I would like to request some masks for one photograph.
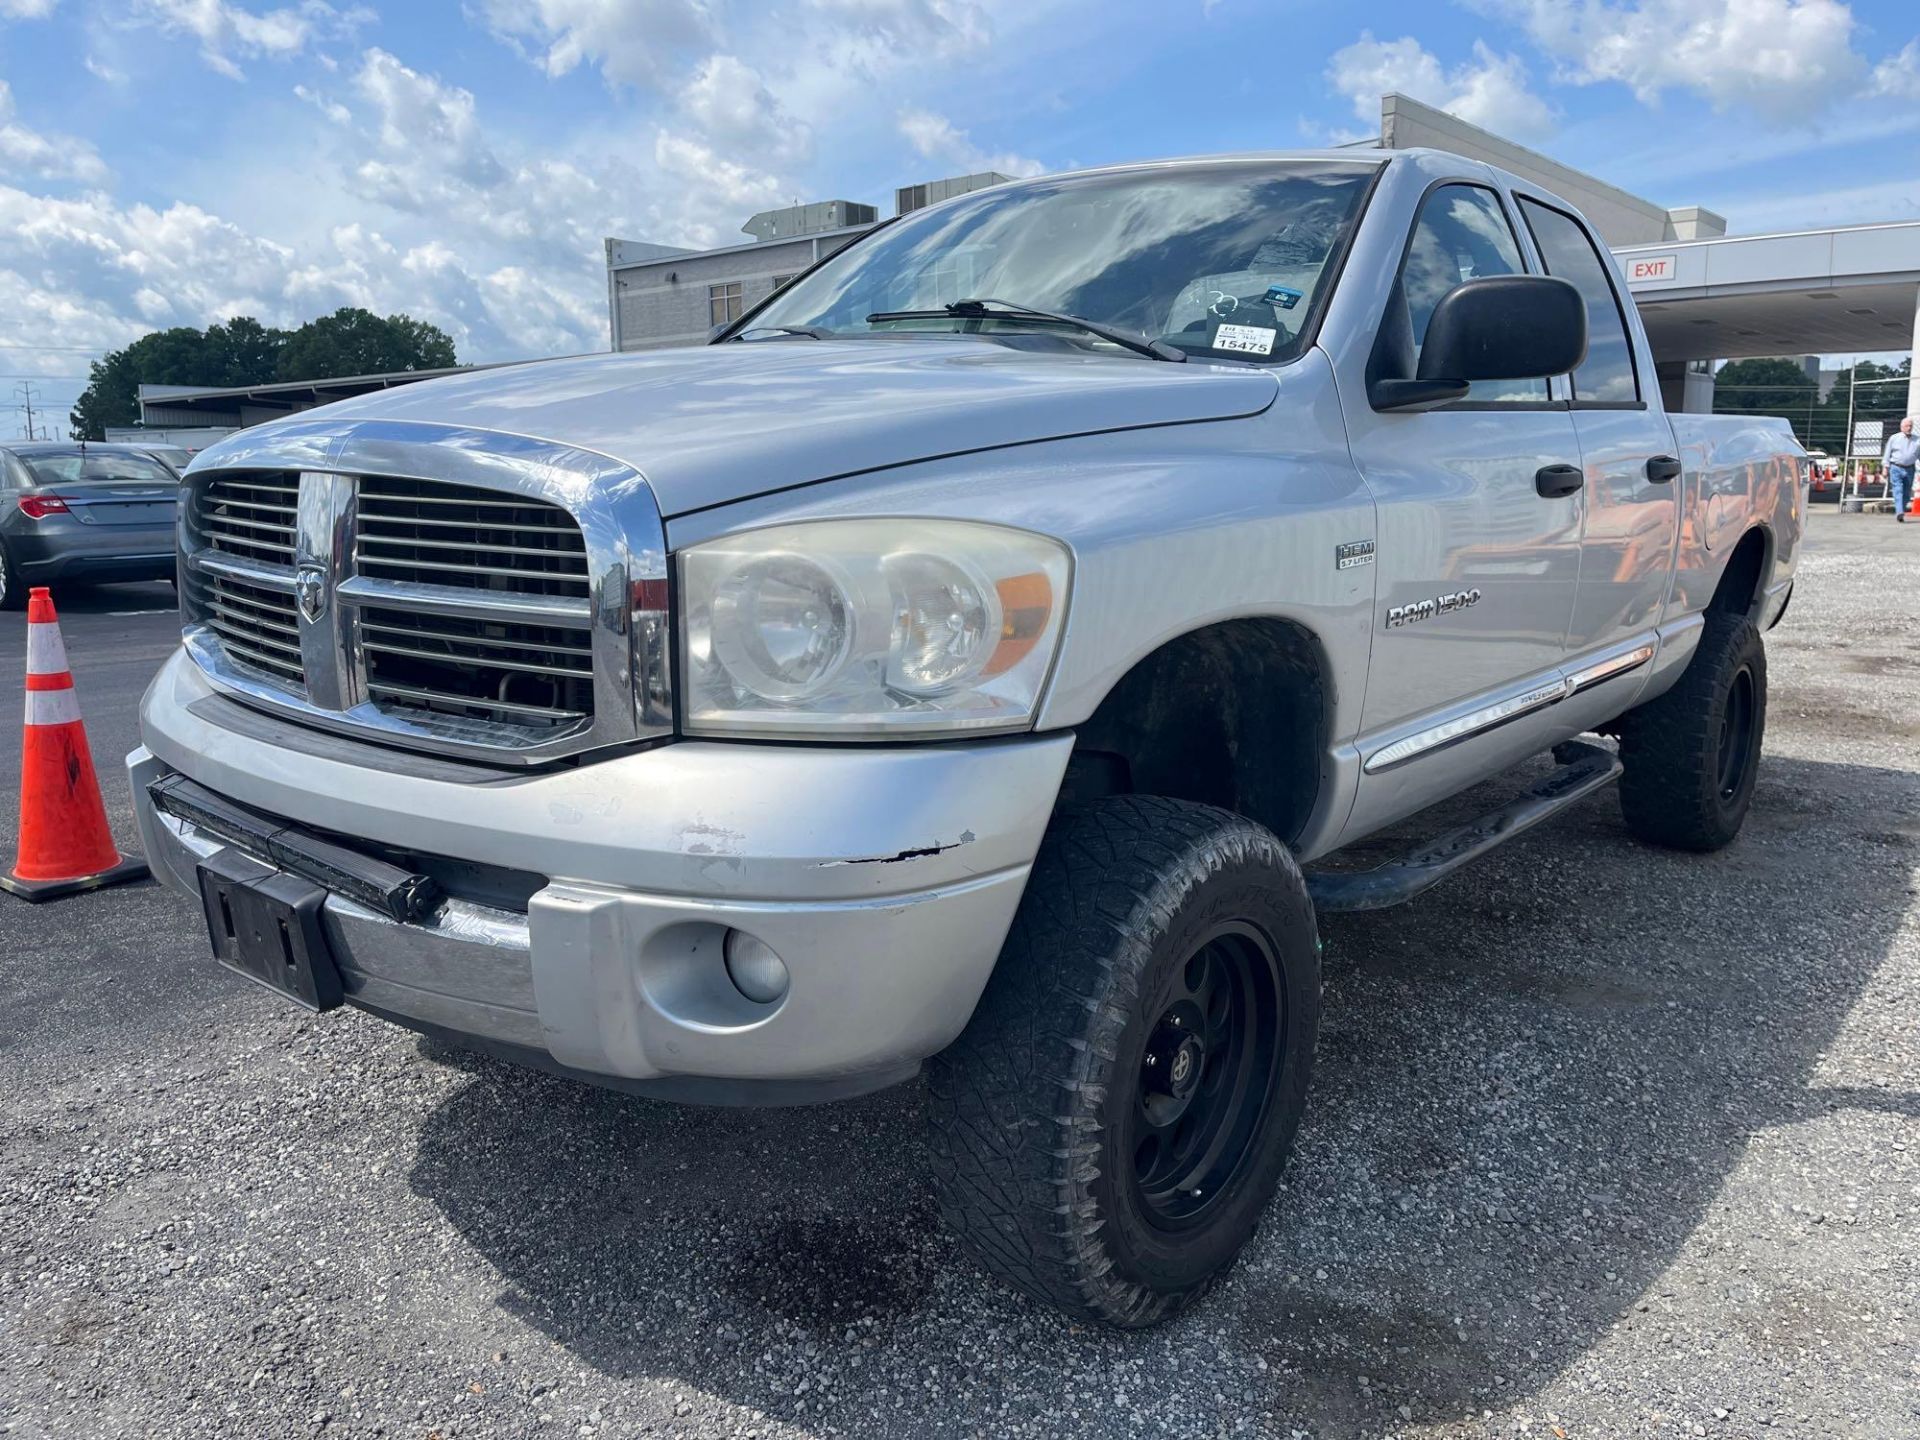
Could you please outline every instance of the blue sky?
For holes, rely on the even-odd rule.
[[[601,237],[732,244],[752,211],[798,198],[853,198],[889,209],[894,185],[983,167],[1025,173],[1157,155],[1322,144],[1377,132],[1378,95],[1397,88],[1667,205],[1707,204],[1739,233],[1920,216],[1920,14],[1908,0],[1472,0],[1461,3],[1291,4],[1265,0],[783,0],[283,0],[0,0],[0,408],[29,374],[58,414],[78,395],[87,360],[152,328],[248,315],[288,325],[347,303],[430,318],[452,332],[463,360],[602,349],[607,341]]]

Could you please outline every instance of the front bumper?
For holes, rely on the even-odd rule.
[[[128,757],[141,835],[156,876],[197,897],[196,864],[225,843],[152,806],[146,786],[174,771],[244,806],[338,838],[503,872],[534,872],[543,879],[524,906],[459,890],[424,924],[401,924],[334,893],[324,920],[351,1002],[429,1032],[448,1032],[568,1070],[682,1098],[776,1100],[854,1093],[902,1078],[962,1030],[994,965],[1049,817],[1072,743],[1069,735],[920,747],[813,747],[684,742],[539,775],[507,774],[410,758],[350,742],[280,743],[269,723],[218,695],[185,656],[173,658],[142,701],[142,747]],[[747,1001],[728,980],[720,945],[729,928],[755,936],[783,957],[791,977],[786,996],[770,1006]]]

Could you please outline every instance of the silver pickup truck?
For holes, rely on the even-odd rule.
[[[200,903],[221,961],[316,1010],[347,1003],[456,1043],[642,1094],[698,1102],[779,1103],[853,1096],[924,1072],[942,1211],[994,1272],[1070,1312],[1136,1327],[1178,1310],[1235,1257],[1271,1196],[1303,1112],[1321,1002],[1316,912],[1388,905],[1613,780],[1635,836],[1696,852],[1733,841],[1752,798],[1767,706],[1762,634],[1786,609],[1801,535],[1801,452],[1782,421],[1666,415],[1643,330],[1607,251],[1566,203],[1515,177],[1445,153],[1334,151],[1139,164],[1005,185],[909,214],[829,258],[702,347],[524,365],[379,392],[233,435],[194,461],[180,524],[183,645],[146,694],[131,775],[154,871]],[[1344,847],[1550,750],[1555,761],[1512,801],[1364,870],[1328,860]]]

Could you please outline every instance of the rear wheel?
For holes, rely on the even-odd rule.
[[[1296,864],[1270,831],[1225,811],[1166,799],[1121,796],[1062,813],[1046,840],[992,981],[964,1035],[931,1064],[929,1102],[936,1187],[946,1219],[991,1270],[1020,1289],[1071,1313],[1131,1328],[1154,1323],[1192,1301],[1241,1251],[1274,1190],[1304,1105],[1319,1014],[1318,945],[1312,906]]]
[[[1619,730],[1623,768],[1620,791],[1623,816],[1638,838],[1671,848],[1703,852],[1720,849],[1737,837],[1750,807],[1764,738],[1767,696],[1764,644],[1755,625],[1745,615],[1709,614],[1699,646],[1680,680],[1666,694],[1624,716]]]
[[[25,607],[28,597],[28,588],[24,583],[4,547],[0,545],[0,610],[19,610]]]

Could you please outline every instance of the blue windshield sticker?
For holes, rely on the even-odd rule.
[[[1303,292],[1280,285],[1274,285],[1269,287],[1264,298],[1266,303],[1275,310],[1292,310],[1304,296]]]

